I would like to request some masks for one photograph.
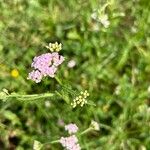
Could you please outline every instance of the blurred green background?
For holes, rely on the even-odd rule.
[[[54,91],[59,88],[58,82],[51,78],[47,78],[37,85],[31,81],[27,80],[28,73],[31,71],[31,65],[33,57],[49,51],[45,47],[48,43],[57,41],[63,43],[63,49],[61,53],[66,59],[59,69],[58,74],[60,79],[67,84],[80,92],[82,90],[87,89],[90,94],[89,100],[96,104],[96,106],[87,105],[82,108],[80,107],[73,109],[61,99],[42,99],[32,102],[21,102],[14,99],[7,101],[0,101],[0,150],[10,149],[23,150],[28,150],[32,149],[33,142],[35,139],[43,143],[57,139],[65,134],[64,129],[59,122],[63,120],[65,124],[72,122],[76,123],[81,131],[85,130],[93,120],[111,127],[111,131],[103,127],[97,132],[94,131],[80,138],[79,142],[83,150],[150,150],[150,29],[150,4],[149,0],[78,0],[0,0],[0,90],[6,88],[10,92],[16,92],[22,94],[30,94],[50,92]],[[58,144],[54,145],[47,145],[44,149],[53,150],[64,149]],[[75,60],[76,64],[75,68],[69,68],[67,65],[70,60]]]

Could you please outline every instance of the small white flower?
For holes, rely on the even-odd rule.
[[[90,125],[94,130],[99,131],[100,129],[99,125],[96,121],[92,120],[91,123],[91,125]]]
[[[105,28],[108,28],[110,24],[109,20],[108,19],[108,15],[107,14],[103,14],[105,15],[101,15],[99,18],[99,21],[102,23]]]
[[[94,12],[91,14],[91,18],[95,20],[97,19],[97,14],[98,13]]]
[[[132,34],[133,33],[137,33],[137,28],[133,26],[131,29]]]
[[[115,90],[115,94],[118,95],[120,94],[121,89],[122,88],[118,85]]]
[[[40,141],[34,140],[33,149],[34,150],[41,150],[42,146],[44,145],[39,142]]]
[[[46,107],[50,107],[51,105],[50,101],[45,101],[45,105]]]
[[[72,68],[76,66],[76,61],[74,60],[70,60],[67,65],[69,68]]]
[[[147,90],[148,92],[149,94],[150,92],[150,85]]]

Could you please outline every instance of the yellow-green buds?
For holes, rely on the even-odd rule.
[[[81,91],[80,95],[75,98],[71,104],[71,105],[74,109],[77,105],[80,105],[82,108],[84,104],[87,104],[87,97],[89,96],[89,92],[88,94],[87,90],[83,91],[85,92]]]
[[[49,45],[45,47],[48,49],[52,52],[59,52],[62,48],[62,44],[60,43],[59,45],[58,42],[54,42],[56,43],[49,43]]]

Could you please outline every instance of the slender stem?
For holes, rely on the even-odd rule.
[[[61,140],[55,140],[53,141],[44,143],[43,145],[52,144],[60,143],[58,142]]]
[[[81,133],[80,135],[83,135],[91,131],[92,130],[94,129],[90,127],[88,128],[82,132]]]
[[[104,128],[108,130],[112,131],[112,128],[110,126],[100,123],[100,127]]]
[[[92,127],[90,127],[88,128],[82,132],[81,133],[80,135],[83,135],[93,130],[96,130]],[[112,128],[110,126],[100,123],[100,127],[103,128],[107,129],[108,130],[112,131]]]
[[[59,78],[55,76],[56,81],[61,85],[62,85],[62,83]]]
[[[59,143],[60,141],[61,140],[57,140],[49,142],[52,144]]]
[[[11,94],[6,96],[6,98],[15,98],[19,99],[23,100],[21,99],[31,100],[43,98],[50,97],[52,97],[56,94],[52,93],[48,93],[38,94],[24,95],[13,93]]]

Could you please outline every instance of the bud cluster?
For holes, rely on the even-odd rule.
[[[84,104],[87,104],[87,97],[89,96],[89,92],[88,94],[87,90],[83,91],[85,92],[81,91],[80,95],[75,98],[71,104],[71,105],[74,109],[77,105],[80,105],[82,108]]]
[[[62,44],[60,43],[59,45],[58,42],[54,42],[56,43],[49,43],[49,45],[45,47],[48,49],[52,52],[59,52],[62,48]]]

